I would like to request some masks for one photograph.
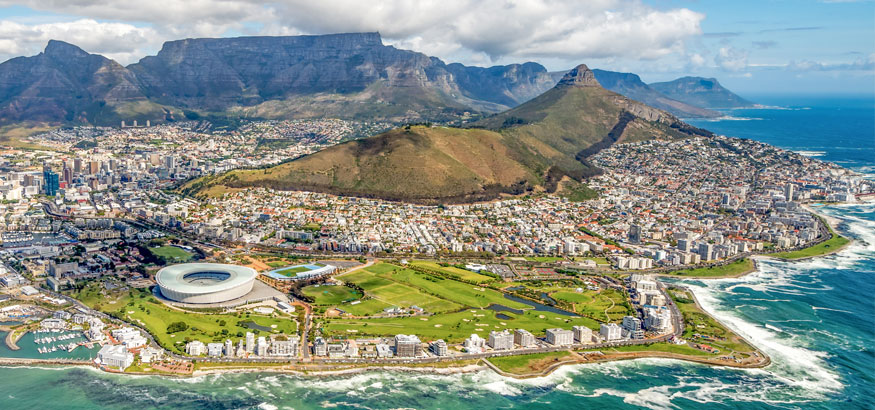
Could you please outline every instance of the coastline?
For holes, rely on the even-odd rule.
[[[350,367],[341,365],[334,369],[329,368],[312,371],[292,365],[275,367],[236,367],[196,370],[189,374],[169,374],[154,372],[106,372],[120,375],[141,376],[153,376],[184,379],[210,375],[258,373],[285,374],[304,377],[322,377],[345,376],[378,371],[390,371],[442,375],[465,374],[486,371],[492,371],[504,377],[511,377],[517,379],[544,377],[565,366],[572,365],[581,365],[651,358],[675,360],[711,366],[744,369],[764,368],[771,364],[771,358],[754,345],[733,331],[733,333],[751,346],[761,359],[754,363],[737,363],[728,361],[661,351],[605,352],[569,349],[577,358],[553,363],[544,369],[533,373],[517,374],[503,371],[486,359],[479,359],[477,363],[446,367],[390,365],[377,364],[373,366]],[[825,253],[801,258],[789,259],[778,258],[764,254],[750,256],[752,267],[738,274],[718,276],[685,276],[662,274],[657,276],[699,280],[728,279],[739,278],[758,271],[758,260],[763,259],[772,259],[788,261],[797,261],[832,255],[846,248],[854,241],[848,237],[847,243]],[[70,367],[87,367],[92,369],[106,371],[96,367],[89,361],[65,359],[9,358],[0,357],[0,366],[18,367],[23,366]],[[807,205],[802,205],[805,209],[823,219],[830,231],[841,222],[839,219],[823,215],[813,210]],[[690,291],[697,306],[707,315],[725,327],[725,324],[701,307],[693,292]]]

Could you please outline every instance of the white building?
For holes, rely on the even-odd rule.
[[[600,336],[606,341],[614,341],[622,339],[622,329],[619,325],[612,323],[606,324],[601,324],[599,332]]]
[[[430,345],[430,350],[437,356],[448,356],[448,348],[447,344],[444,340],[440,339],[439,340],[433,341]]]
[[[486,340],[482,338],[477,334],[473,334],[468,338],[467,338],[463,344],[463,346],[468,353],[481,353],[484,349],[486,345]]]
[[[643,324],[645,329],[661,333],[665,333],[670,331],[672,325],[671,322],[671,315],[669,310],[665,308],[645,308],[645,319]]]
[[[536,337],[528,331],[524,329],[517,329],[514,334],[514,343],[522,347],[527,347],[534,346],[536,342]]]
[[[186,344],[185,349],[186,353],[191,356],[198,356],[204,354],[206,350],[206,347],[203,342],[195,340]]]
[[[289,338],[289,340],[272,340],[270,348],[270,354],[273,356],[288,357],[297,356],[298,341],[297,336],[293,338]]]
[[[140,352],[141,361],[144,363],[151,363],[155,361],[160,360],[163,356],[163,350],[148,346],[141,349]]]
[[[491,331],[489,335],[488,344],[492,349],[497,350],[508,350],[513,349],[514,343],[514,336],[507,330],[499,332],[495,331]]]
[[[97,358],[97,362],[102,365],[124,369],[128,367],[133,363],[134,355],[127,350],[123,345],[105,345],[98,351]]]
[[[574,333],[570,330],[563,329],[559,328],[554,328],[546,330],[546,338],[547,342],[555,346],[560,346],[569,345],[573,344],[574,340]]]
[[[206,347],[207,355],[211,357],[221,357],[223,353],[224,348],[224,344],[216,342],[217,343],[208,343]]]
[[[592,331],[589,327],[583,326],[573,326],[572,329],[574,335],[574,339],[579,343],[587,344],[592,342]]]

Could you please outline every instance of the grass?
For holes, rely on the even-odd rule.
[[[358,299],[363,296],[353,289],[346,286],[326,286],[309,286],[301,289],[301,292],[306,295],[313,298],[315,305],[334,305]]]
[[[747,258],[743,258],[724,265],[674,271],[668,273],[668,275],[698,277],[731,277],[738,276],[751,271],[754,269],[754,265],[753,261]]]
[[[285,269],[279,270],[274,273],[277,273],[288,277],[297,276],[298,273],[310,271],[312,269],[302,266],[298,267],[292,267]]]
[[[827,228],[832,238],[818,244],[799,250],[787,252],[780,252],[768,254],[769,256],[781,259],[790,260],[806,258],[827,254],[833,252],[849,243],[850,240],[835,233],[831,226],[822,218],[818,216],[821,221]]]
[[[162,346],[176,352],[182,352],[186,340],[199,340],[205,343],[223,341],[228,338],[238,341],[237,333],[251,331],[247,326],[240,326],[241,322],[250,322],[266,328],[276,325],[272,333],[296,334],[298,325],[290,318],[281,316],[275,317],[241,313],[237,314],[215,314],[195,313],[173,309],[160,302],[146,290],[114,291],[104,294],[99,283],[93,282],[73,296],[87,305],[102,312],[119,314],[124,320],[139,325],[149,331]],[[175,322],[185,322],[189,329],[171,334],[166,333],[167,326]]]
[[[194,255],[183,249],[173,246],[166,245],[160,247],[150,248],[150,250],[155,256],[163,259],[169,262],[184,262],[190,260]]]
[[[379,336],[391,336],[401,333],[414,333],[424,340],[444,339],[451,343],[460,342],[474,333],[486,338],[491,330],[515,329],[522,328],[543,336],[546,329],[555,327],[570,328],[575,325],[585,325],[594,329],[598,328],[598,322],[588,318],[564,316],[552,313],[529,310],[521,314],[500,312],[509,318],[497,319],[495,311],[484,309],[468,309],[458,312],[438,314],[426,317],[375,318],[365,319],[328,319],[324,325],[323,333],[340,337]]]
[[[527,261],[531,262],[548,263],[553,263],[555,262],[564,260],[564,258],[560,257],[525,257],[524,259]]]
[[[456,277],[463,280],[479,283],[483,283],[493,281],[496,279],[495,278],[464,269],[456,268],[458,267],[448,266],[444,267],[435,262],[419,261],[412,261],[411,265],[433,270],[439,271],[450,276]]]
[[[505,372],[520,375],[533,373],[542,371],[553,363],[559,362],[571,355],[570,351],[558,351],[556,352],[551,352],[522,355],[497,357],[489,358],[488,361],[501,370]]]
[[[14,148],[29,150],[53,150],[51,148],[24,141],[24,138],[38,133],[50,131],[55,128],[46,124],[34,124],[27,123],[23,124],[13,124],[0,127],[0,146],[8,146]]]
[[[564,300],[573,303],[575,313],[594,318],[601,321],[608,322],[615,322],[632,313],[627,304],[625,294],[614,289],[605,289],[598,291],[594,291],[586,290],[580,294],[573,291],[563,291],[551,293],[550,296],[558,300]]]
[[[733,352],[748,354],[755,350],[737,335],[721,324],[697,306],[688,291],[673,289],[670,293],[684,319],[685,325],[684,332],[682,337],[692,343],[706,344],[720,350],[721,355]],[[698,350],[691,347],[689,349]]]
[[[342,280],[360,286],[369,298],[376,299],[387,306],[382,307],[395,306],[406,308],[415,305],[424,309],[428,312],[435,313],[461,309],[463,306],[455,302],[425,293],[415,287],[383,277],[390,274],[386,264],[379,264],[341,277]],[[383,310],[365,311],[362,306],[357,306],[353,309],[362,314],[374,314]],[[366,305],[375,309],[383,304],[372,304]],[[379,276],[373,271],[384,272],[384,275]],[[343,310],[348,310],[343,306]]]
[[[402,269],[385,276],[393,281],[405,283],[420,289],[424,292],[446,299],[467,307],[485,308],[491,304],[498,304],[517,309],[525,309],[529,306],[505,298],[501,292],[491,289],[452,280],[424,274],[408,269]]]
[[[657,343],[638,345],[619,346],[615,347],[598,349],[600,351],[607,354],[614,352],[620,353],[631,352],[653,352],[651,351],[679,354],[688,355],[710,357],[717,356],[713,354],[693,347],[686,344],[680,345],[661,342],[663,343]]]

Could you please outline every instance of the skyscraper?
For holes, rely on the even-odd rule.
[[[48,167],[44,167],[43,173],[44,181],[44,190],[46,195],[51,196],[55,196],[59,188],[59,175]]]

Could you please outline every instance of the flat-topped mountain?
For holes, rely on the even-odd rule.
[[[652,83],[649,86],[670,98],[681,101],[694,106],[719,109],[722,108],[732,108],[749,107],[755,104],[741,97],[725,88],[714,78],[692,77],[683,77],[672,81]]]
[[[197,180],[183,187],[184,191],[197,194],[215,193],[230,189],[260,186],[284,190],[304,190],[423,203],[470,202],[535,191],[555,192],[564,180],[580,180],[600,172],[586,161],[587,157],[619,141],[634,141],[655,138],[677,138],[711,133],[687,125],[670,114],[604,89],[584,64],[565,74],[558,84],[543,94],[517,107],[474,123],[470,128],[427,127],[423,126],[405,127],[368,138],[347,142],[275,167],[259,170],[233,171],[224,175]]]
[[[88,53],[68,43],[51,41],[44,52],[36,56],[15,58],[0,64],[0,123],[33,120],[57,123],[117,124],[120,119],[159,122],[175,114],[178,119],[184,110],[210,115],[273,119],[328,117],[406,122],[459,119],[465,112],[494,113],[504,111],[536,97],[554,86],[564,73],[551,73],[538,63],[515,64],[485,68],[445,63],[439,59],[420,53],[384,45],[378,33],[351,33],[334,35],[189,39],[166,42],[157,55],[146,57],[126,68],[104,57]],[[594,71],[594,75],[606,88],[682,117],[711,116],[713,112],[688,105],[649,89],[633,74]]]
[[[494,112],[509,108],[535,96],[552,86],[547,70],[535,63],[494,67],[486,69],[455,64],[447,65],[439,59],[415,52],[384,45],[378,32],[310,36],[215,38],[191,39],[167,42],[156,56],[147,57],[129,67],[149,97],[164,104],[208,111],[229,111],[264,118],[341,116],[362,118],[420,116],[424,119],[441,118],[443,114],[471,110]]]

